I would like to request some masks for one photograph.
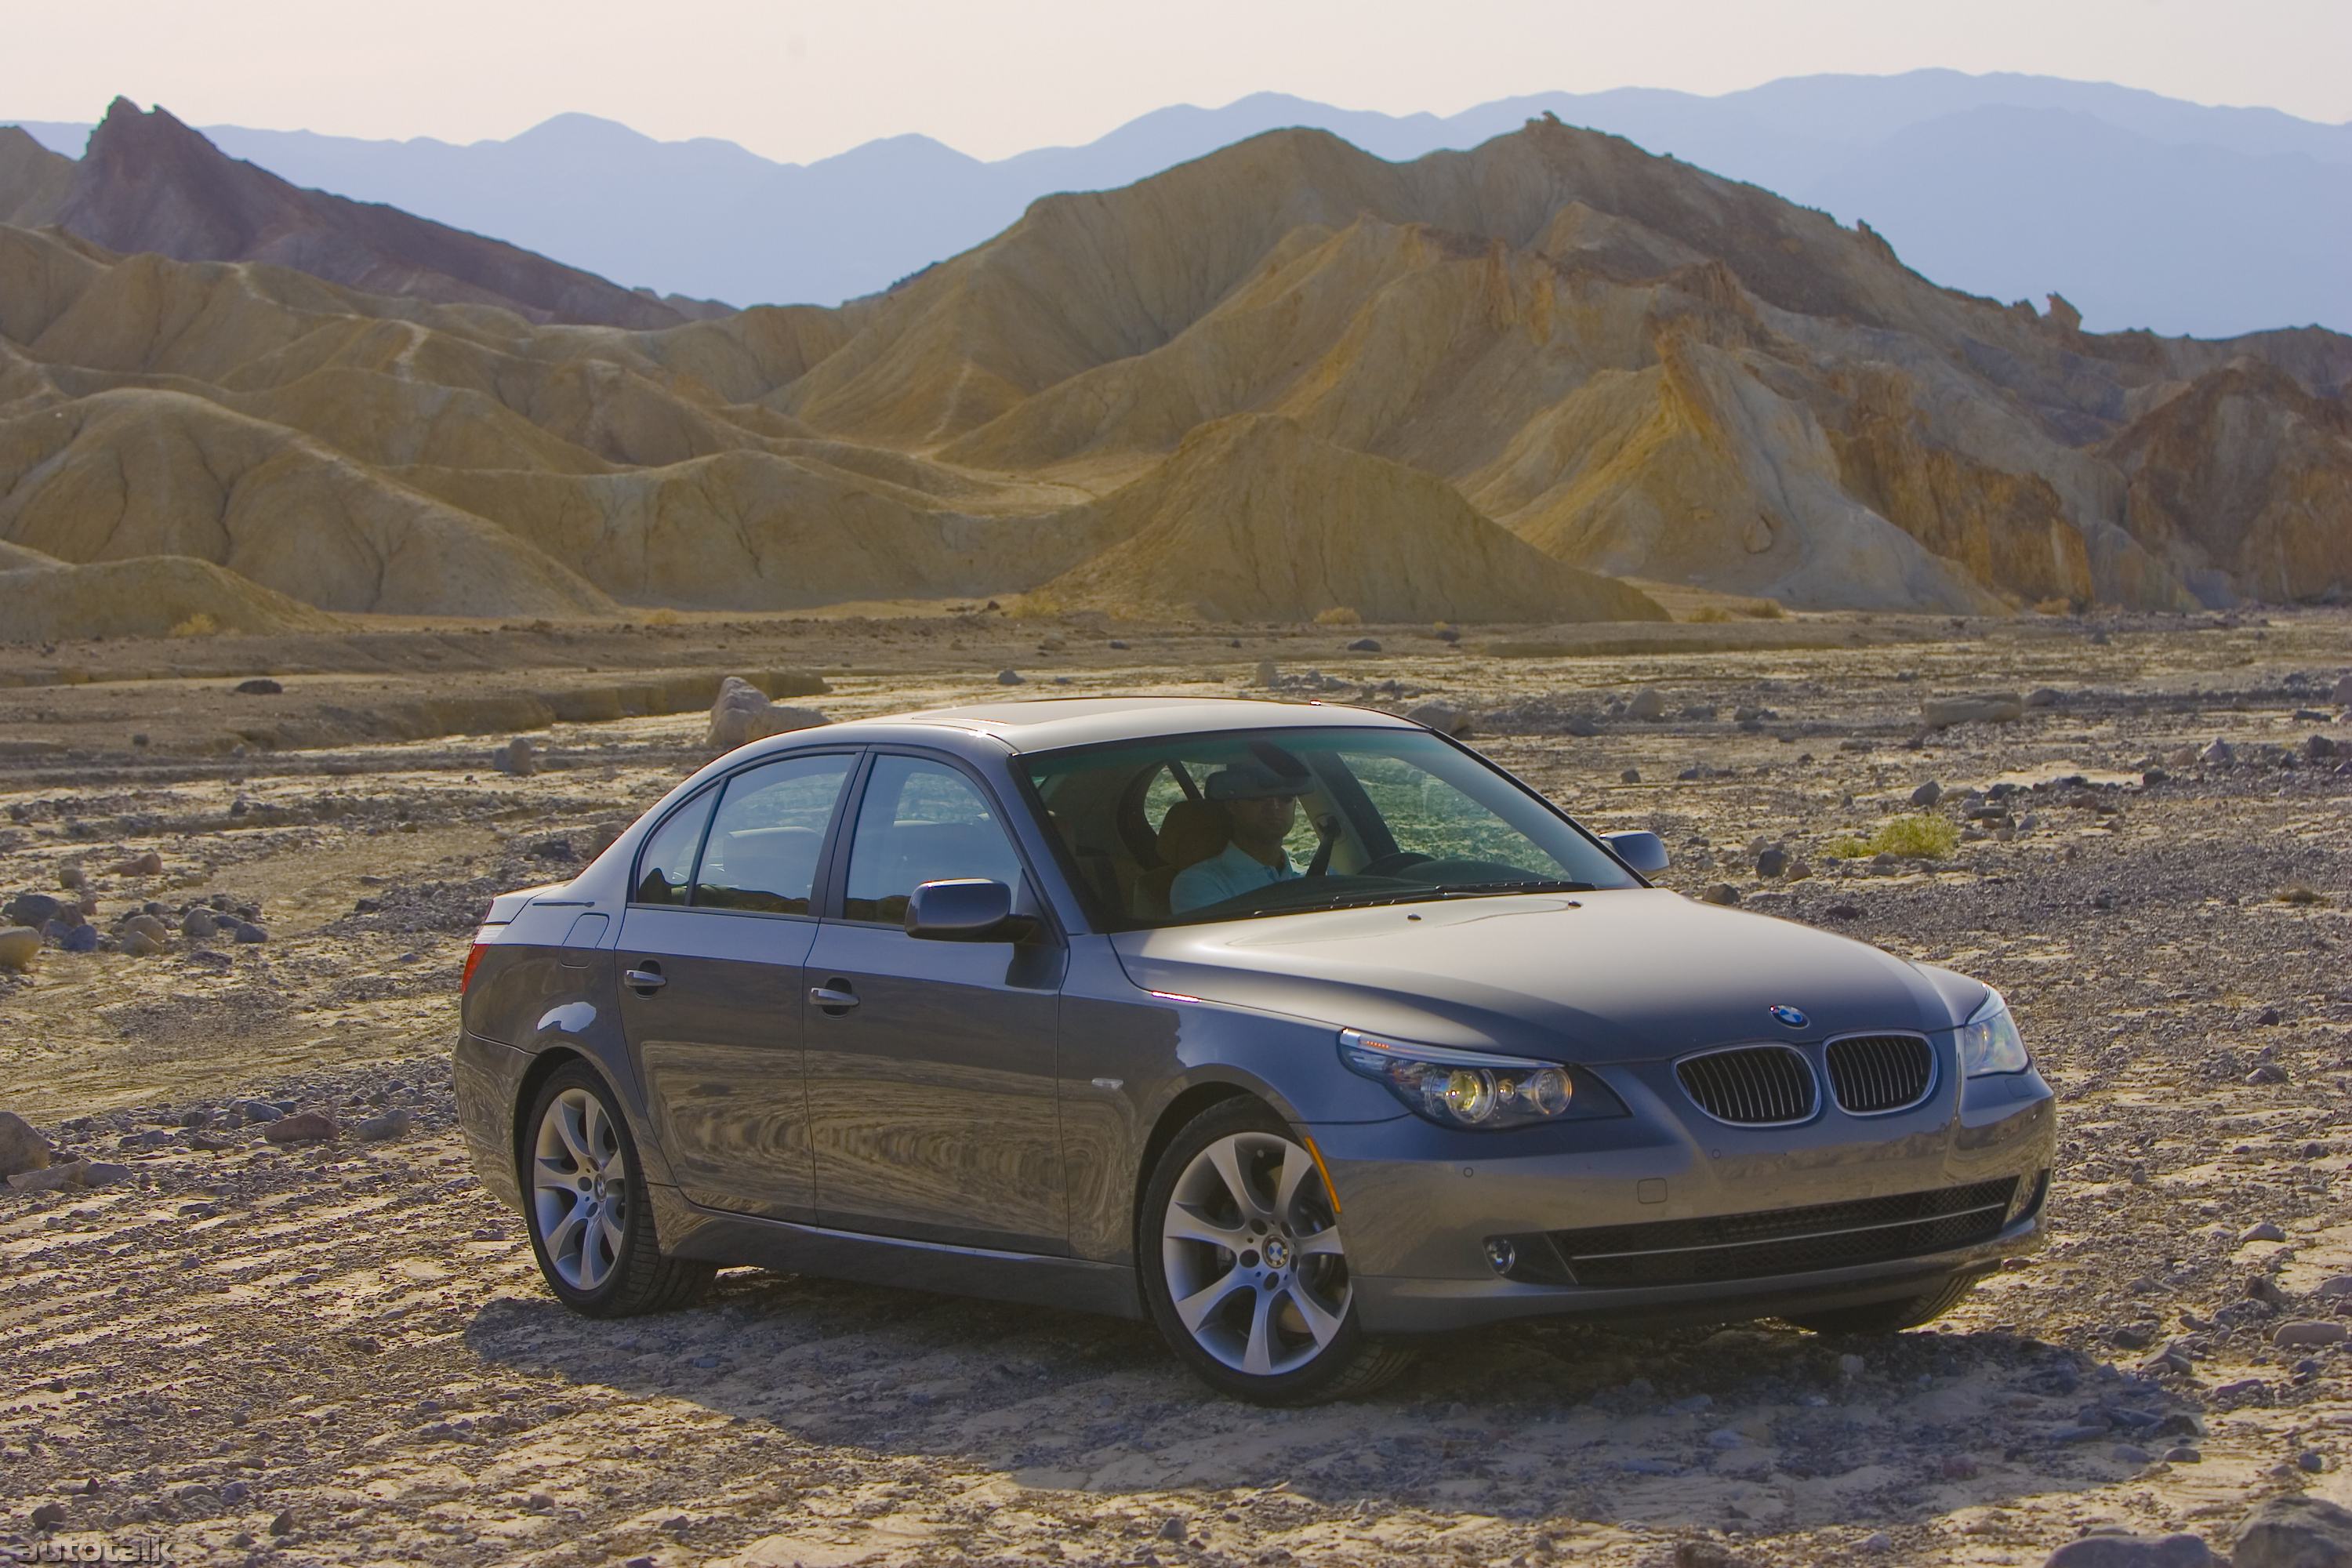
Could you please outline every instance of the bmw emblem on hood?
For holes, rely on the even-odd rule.
[[[1783,1005],[1777,1005],[1768,1008],[1770,1016],[1784,1026],[1793,1029],[1802,1029],[1808,1026],[1810,1020],[1804,1013],[1794,1007]]]

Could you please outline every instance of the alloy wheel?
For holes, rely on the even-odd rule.
[[[1161,1227],[1162,1266],[1175,1314],[1200,1350],[1235,1372],[1262,1378],[1294,1372],[1315,1361],[1339,1335],[1352,1296],[1344,1249],[1328,1194],[1308,1151],[1287,1138],[1264,1131],[1243,1131],[1218,1139],[1198,1152],[1176,1181]]]
[[[629,1171],[619,1131],[600,1100],[585,1088],[567,1088],[547,1103],[537,1130],[532,1163],[532,1201],[534,1215],[549,1265],[565,1286],[583,1293],[595,1291],[608,1279],[623,1254],[628,1224]]]

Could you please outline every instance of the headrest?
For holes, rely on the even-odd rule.
[[[1184,867],[1204,860],[1221,852],[1231,839],[1231,824],[1223,809],[1213,802],[1181,800],[1171,805],[1158,833],[1157,847],[1163,864]]]

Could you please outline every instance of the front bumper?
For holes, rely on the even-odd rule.
[[[1310,1128],[1332,1176],[1362,1325],[1374,1335],[1429,1332],[1537,1315],[1725,1322],[1918,1296],[1956,1276],[1983,1273],[2041,1244],[2056,1134],[2055,1097],[2038,1075],[1969,1083],[1903,1115],[1857,1119],[1831,1109],[1802,1127],[1738,1128],[1711,1122],[1671,1100],[1671,1084],[1649,1070],[1600,1069],[1633,1112],[1629,1117],[1501,1133],[1451,1132],[1413,1118]],[[1899,1230],[1897,1245],[1858,1247],[1849,1257],[1818,1245],[1790,1247],[1799,1266],[1777,1270],[1771,1244],[1706,1250],[1737,1265],[1717,1278],[1622,1277],[1612,1283],[1584,1283],[1528,1239],[1613,1227],[1653,1237],[1687,1231],[1737,1233],[1749,1221],[1767,1230],[1791,1211],[1899,1207],[1906,1197],[1990,1187],[2005,1198],[1977,1225]],[[1516,1268],[1489,1256],[1489,1241],[1517,1237],[1522,1254]]]

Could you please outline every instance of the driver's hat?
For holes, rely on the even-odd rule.
[[[1287,778],[1265,766],[1252,763],[1243,763],[1223,768],[1205,780],[1205,795],[1210,801],[1223,801],[1300,796],[1313,786],[1312,775],[1302,773],[1298,777]]]

